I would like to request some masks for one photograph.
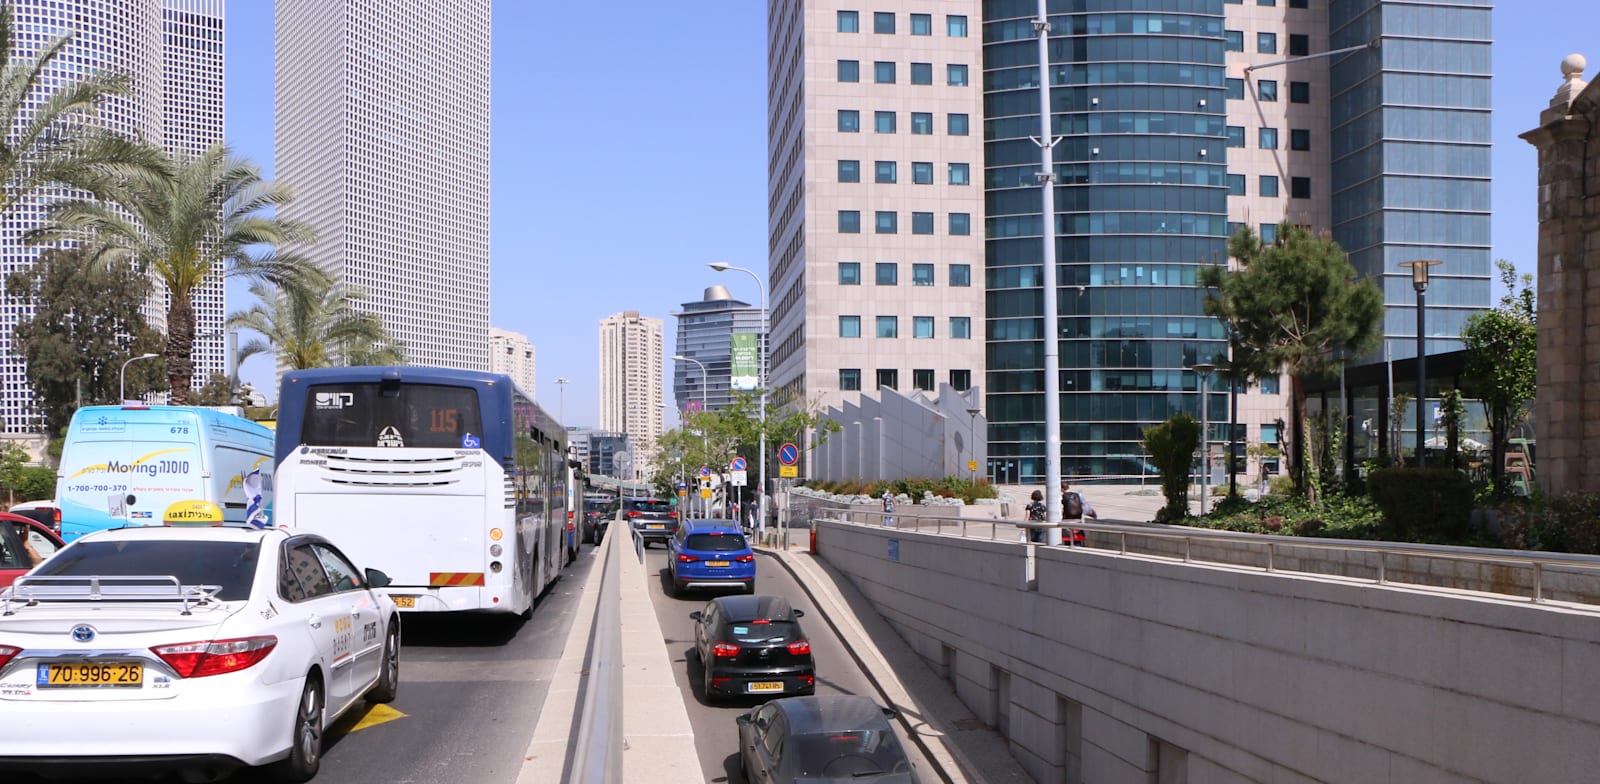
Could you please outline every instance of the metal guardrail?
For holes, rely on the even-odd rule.
[[[590,662],[587,667],[588,681],[584,694],[572,764],[564,780],[572,784],[618,784],[622,779],[622,756],[624,736],[622,702],[623,697],[622,644],[620,630],[621,576],[624,545],[620,544],[616,524],[611,524],[601,546],[601,580],[594,620]],[[637,535],[630,535],[636,553],[643,562],[642,543]],[[626,532],[629,527],[623,524],[621,531]]]
[[[1391,556],[1419,557],[1451,562],[1501,565],[1531,569],[1532,579],[1531,595],[1511,592],[1495,581],[1472,590],[1526,598],[1535,603],[1545,602],[1544,571],[1551,568],[1585,571],[1600,577],[1600,556],[1461,547],[1437,545],[1292,537],[1167,526],[1072,521],[1059,526],[1026,521],[988,520],[838,507],[834,504],[827,512],[843,515],[842,522],[968,538],[988,527],[990,541],[1006,541],[999,531],[1017,532],[1024,529],[1069,528],[1116,537],[1118,554],[1128,554],[1129,537],[1181,541],[1183,548],[1182,561],[1239,566],[1235,561],[1195,557],[1194,544],[1223,542],[1258,549],[1264,554],[1265,571],[1351,578],[1347,575],[1283,567],[1277,559],[1281,552],[1291,549],[1370,553],[1376,557],[1376,584],[1427,585],[1423,583],[1392,579],[1386,564]],[[1064,537],[1064,546],[1070,546],[1070,537]],[[1085,545],[1086,549],[1110,549]]]

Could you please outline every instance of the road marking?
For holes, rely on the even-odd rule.
[[[406,717],[407,715],[389,706],[380,704],[371,706],[347,732],[352,733],[371,727]]]

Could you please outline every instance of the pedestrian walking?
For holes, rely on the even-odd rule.
[[[1269,466],[1265,461],[1262,461],[1260,467],[1260,487],[1258,493],[1258,500],[1264,498],[1268,491],[1269,483],[1271,474]]]
[[[885,514],[882,525],[891,527],[896,525],[895,519],[892,515],[895,510],[895,499],[891,491],[886,489],[882,496],[882,507]]]
[[[1062,498],[1062,521],[1076,521],[1081,523],[1085,518],[1098,520],[1097,512],[1081,493],[1071,490],[1069,482],[1063,480],[1061,484]],[[1063,532],[1063,541],[1070,546],[1082,546],[1086,544],[1086,534],[1082,529],[1066,528]]]
[[[1034,490],[1030,496],[1030,502],[1025,508],[1025,517],[1029,522],[1040,523],[1047,521],[1047,509],[1044,503],[1044,496],[1041,490]],[[1028,530],[1028,542],[1039,542],[1044,541],[1044,533],[1043,529],[1030,526]]]

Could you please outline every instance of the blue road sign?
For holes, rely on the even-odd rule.
[[[730,464],[730,470],[735,471],[746,471],[748,466],[746,459],[741,457],[734,457]]]
[[[711,475],[711,470],[706,466],[701,466],[698,471],[698,475],[702,478],[709,478]]]
[[[678,482],[676,486],[676,490],[683,491],[687,489],[687,484],[682,482]]]
[[[779,447],[778,454],[779,462],[783,465],[791,466],[796,464],[798,459],[798,449],[796,445],[792,443],[784,443]]]

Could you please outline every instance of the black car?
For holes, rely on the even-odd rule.
[[[826,695],[777,699],[738,717],[741,767],[747,782],[845,781],[914,784],[917,780],[908,757],[888,721],[898,716],[894,710],[881,708],[865,697],[850,695]]]
[[[719,696],[748,696],[810,694],[815,691],[815,672],[811,646],[798,621],[804,614],[802,610],[792,608],[785,597],[771,595],[722,596],[709,602],[703,610],[690,615],[696,622],[696,654],[704,668],[703,693],[708,703]]]
[[[613,503],[608,498],[584,498],[582,541],[586,543],[598,544],[602,541],[606,529],[611,519]]]
[[[620,503],[622,515],[626,519],[633,531],[639,534],[646,548],[652,543],[666,543],[676,532],[678,525],[678,515],[670,502],[656,498],[635,497],[621,499]]]

